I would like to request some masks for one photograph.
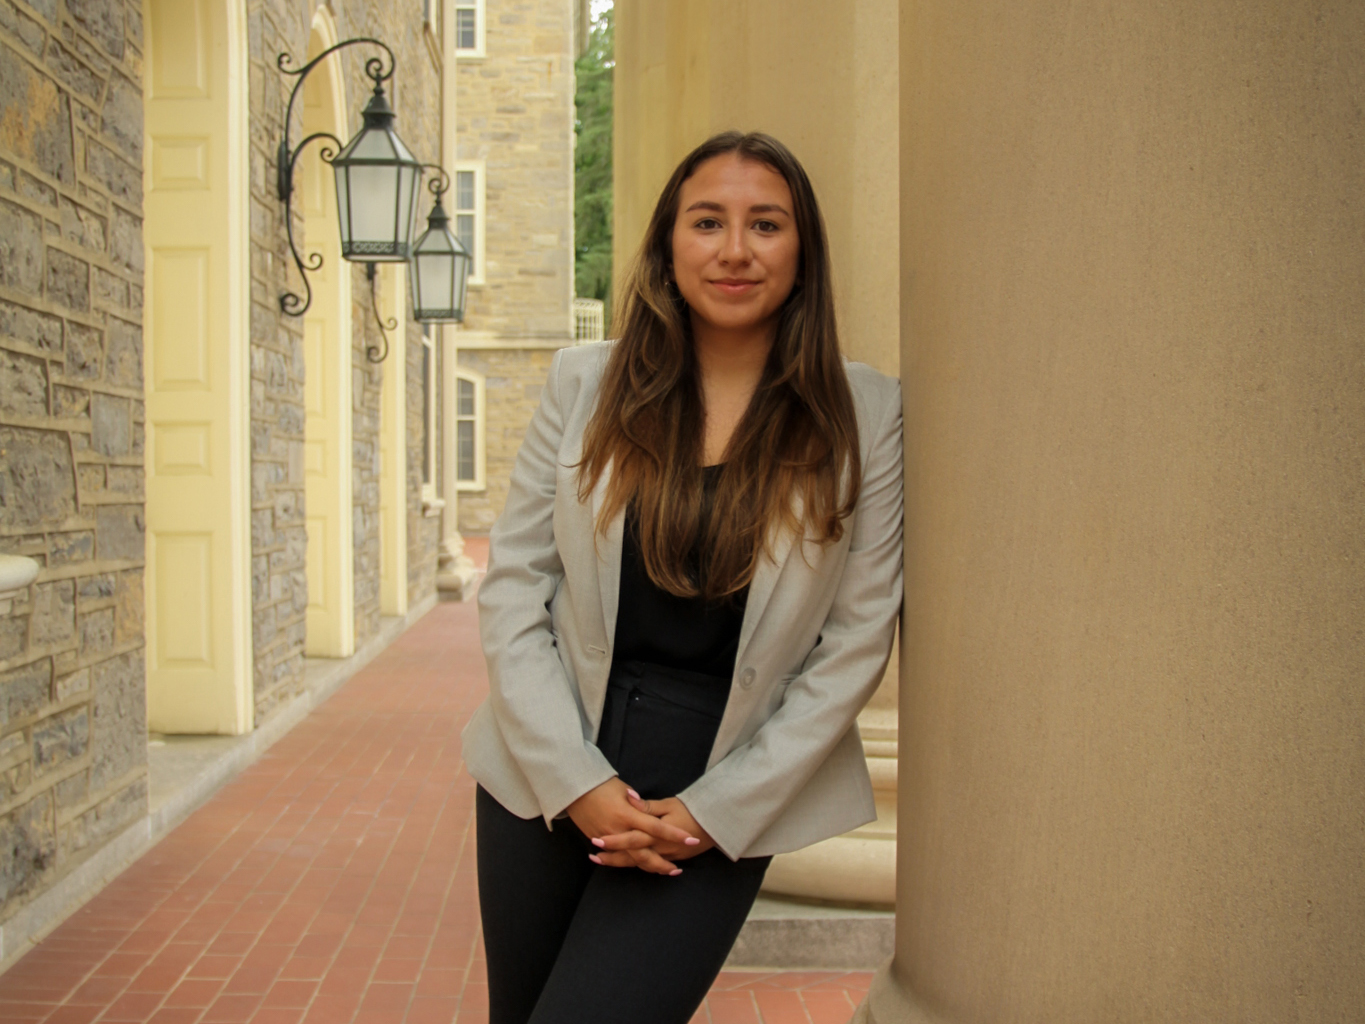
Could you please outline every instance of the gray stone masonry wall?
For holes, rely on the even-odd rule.
[[[252,400],[252,515],[256,722],[302,689],[306,604],[303,454],[304,431],[302,319],[281,314],[278,299],[284,290],[302,290],[289,254],[283,208],[275,193],[276,147],[282,135],[284,111],[294,80],[276,70],[276,54],[288,51],[300,65],[307,55],[312,5],[276,0],[250,0],[248,7],[251,124]],[[362,646],[379,628],[378,443],[380,369],[366,361],[365,348],[380,343],[364,268],[352,264],[353,504],[356,642]],[[369,0],[343,5],[337,17],[338,37],[374,36],[387,41],[397,56],[397,130],[422,161],[439,160],[439,71],[425,39],[420,3],[398,5]],[[411,528],[421,518],[420,485],[409,493],[409,547],[425,544],[428,551],[409,552],[409,590],[414,601],[434,592],[435,533]],[[362,66],[374,48],[354,47],[341,52],[350,132],[360,127],[359,114],[371,91]],[[409,438],[409,462],[420,457],[420,399],[418,395],[416,455]],[[301,211],[295,208],[295,233],[306,253]],[[302,138],[297,110],[292,139]],[[409,392],[421,385],[409,372]]]
[[[457,117],[460,159],[485,161],[485,284],[470,289],[465,329],[504,338],[537,338],[570,343],[573,281],[574,0],[487,0],[486,58],[459,60]],[[552,352],[544,349],[495,348],[461,349],[460,363],[486,373],[485,414],[486,491],[460,493],[460,530],[485,533],[503,509],[511,467],[543,385]]]
[[[382,367],[369,361],[365,353],[369,347],[381,347],[378,324],[364,267],[353,268],[353,443],[355,624],[357,646],[378,634],[380,614],[379,461],[379,413]],[[420,3],[396,4],[373,1],[365,4],[348,4],[337,13],[340,37],[372,36],[383,40],[393,49],[398,63],[394,83],[388,91],[397,113],[396,130],[421,162],[440,163],[440,67],[428,42]],[[370,96],[371,87],[361,71],[366,49],[354,47],[347,56],[348,110],[354,111],[352,129],[360,127],[358,114]],[[438,538],[435,532],[424,533],[420,526],[416,532],[423,545],[415,564],[409,564],[409,587],[422,575],[422,560],[431,561],[431,581],[414,596],[416,601],[434,592],[434,568]],[[413,514],[422,519],[420,484],[421,429],[420,372],[415,380],[409,372],[406,388],[418,390],[418,444],[416,453],[409,452],[409,465],[417,463],[419,484],[416,492],[409,491],[409,522]],[[399,306],[406,312],[398,329],[420,338],[421,326],[406,318],[410,307],[406,295]],[[430,204],[425,188],[419,202],[417,233],[424,231]]]
[[[487,0],[486,58],[460,58],[458,65],[457,135],[460,160],[484,160],[486,177],[485,285],[470,288],[465,328],[504,336],[572,339],[570,315],[574,286],[573,275],[574,5],[572,0]]]
[[[484,533],[489,530],[504,506],[515,457],[540,399],[554,350],[466,349],[459,352],[460,365],[477,371],[485,376],[485,449],[487,490],[480,492],[460,492],[459,523],[461,532]]]
[[[144,501],[142,367],[142,6],[125,0],[0,0],[0,551],[36,558],[43,571],[0,621],[0,923],[147,811],[145,680],[143,645]]]
[[[284,108],[293,79],[287,79],[276,70],[276,53],[289,52],[301,62],[306,55],[310,21],[306,4],[256,1],[248,3],[250,150],[251,382],[251,519],[255,720],[259,724],[281,703],[302,692],[307,593],[305,570],[306,545],[303,452],[305,422],[303,389],[305,368],[301,319],[281,314],[278,296],[285,290],[302,291],[289,254],[283,208],[275,191],[276,167],[275,149],[282,136]],[[296,218],[296,227],[301,235],[302,217]]]

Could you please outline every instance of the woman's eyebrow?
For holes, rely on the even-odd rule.
[[[695,210],[709,210],[723,213],[727,209],[723,204],[706,200],[700,200],[689,206],[684,212],[691,212]],[[749,208],[749,213],[760,213],[779,212],[789,217],[792,215],[785,208],[778,204],[757,204]]]

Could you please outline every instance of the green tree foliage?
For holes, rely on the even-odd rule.
[[[609,8],[594,20],[585,52],[576,62],[576,122],[577,144],[575,152],[575,273],[576,293],[579,297],[600,299],[609,303],[612,269],[612,236],[613,184],[612,161],[613,85],[613,11]]]

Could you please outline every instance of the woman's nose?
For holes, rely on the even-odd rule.
[[[719,257],[721,262],[725,264],[742,264],[748,262],[751,254],[747,242],[746,234],[742,226],[736,225],[725,232]]]

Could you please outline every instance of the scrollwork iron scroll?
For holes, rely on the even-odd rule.
[[[325,50],[299,68],[290,68],[294,58],[288,52],[277,54],[277,68],[282,74],[297,77],[286,108],[283,137],[277,150],[277,195],[285,205],[286,231],[291,255],[303,282],[304,295],[287,290],[280,296],[279,303],[282,312],[291,316],[303,316],[310,307],[314,295],[307,274],[319,270],[323,264],[323,255],[316,251],[305,257],[300,253],[295,238],[292,211],[293,178],[295,167],[304,148],[315,140],[328,140],[332,145],[324,145],[318,154],[322,160],[329,163],[345,147],[336,136],[327,132],[316,132],[307,136],[295,147],[290,147],[290,134],[294,107],[307,75],[321,62],[337,51],[353,45],[366,44],[380,47],[388,57],[386,71],[384,59],[378,56],[367,58],[364,65],[365,73],[377,86],[392,77],[395,67],[395,58],[391,49],[380,40],[370,37],[358,37],[339,42]]]

